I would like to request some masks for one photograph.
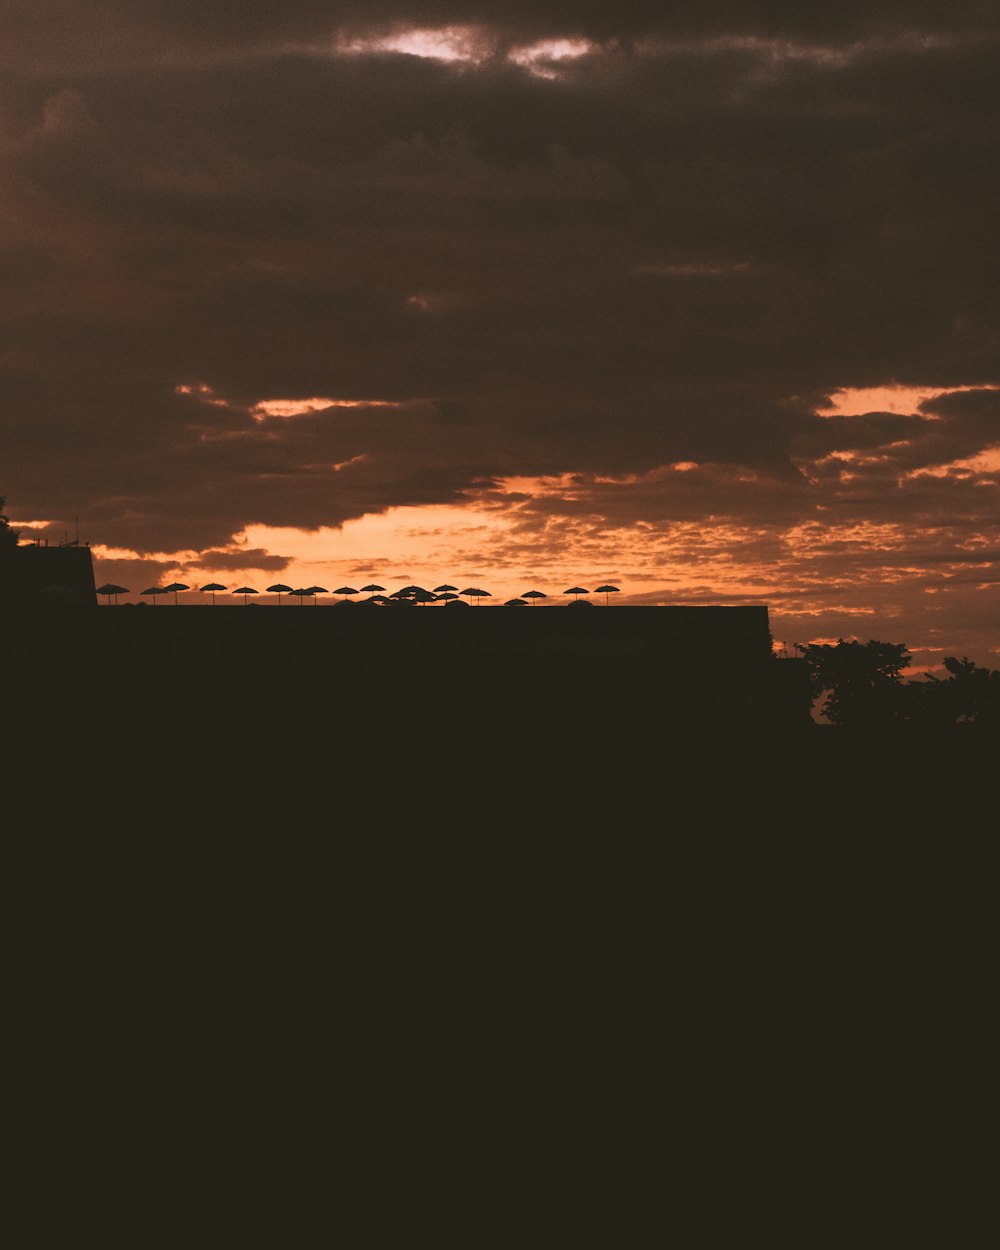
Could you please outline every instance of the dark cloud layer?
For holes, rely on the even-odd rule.
[[[594,525],[703,516],[789,526],[836,515],[838,524],[918,518],[924,527],[988,528],[997,486],[964,470],[920,475],[1000,443],[1000,323],[996,204],[1000,198],[1000,131],[996,91],[1000,22],[997,4],[881,3],[370,3],[15,0],[5,6],[0,101],[0,486],[19,515],[65,523],[76,514],[95,538],[139,551],[224,550],[247,524],[325,526],[400,504],[459,502],[509,477],[574,474],[593,483],[572,501],[542,496],[535,510],[571,518],[587,510]],[[913,414],[819,417],[832,391],[896,383],[951,391]],[[477,27],[475,59],[445,61],[375,47],[409,28]],[[314,397],[383,403],[282,417],[261,415],[261,400]],[[517,62],[510,51],[550,38],[594,40],[587,55]]]
[[[849,42],[865,35],[891,35],[903,31],[952,34],[955,30],[992,31],[996,6],[990,2],[945,4],[938,0],[844,0],[836,5],[800,0],[702,0],[618,0],[612,7],[600,0],[506,0],[480,4],[473,0],[286,0],[280,6],[265,0],[92,0],[84,7],[71,0],[6,0],[7,24],[13,46],[78,57],[100,49],[105,59],[144,47],[164,53],[186,50],[266,48],[287,42],[320,40],[339,30],[384,31],[414,26],[483,25],[510,42],[575,34],[607,41],[651,36],[694,39],[735,34]]]

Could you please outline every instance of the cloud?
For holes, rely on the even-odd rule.
[[[912,525],[919,550],[962,554],[972,534],[992,549],[997,481],[983,455],[1000,442],[995,206],[1000,185],[995,67],[1000,25],[990,4],[565,4],[221,3],[11,1],[5,15],[6,56],[0,92],[1,484],[13,510],[66,527],[77,513],[93,537],[144,554],[192,552],[222,562],[249,526],[317,532],[406,507],[491,508],[512,518],[510,558],[557,559],[566,535],[595,544],[601,534],[702,523],[723,535],[762,528],[772,546],[816,523],[836,537],[852,526]],[[931,395],[912,410],[823,416],[837,391],[910,387]],[[814,575],[802,555],[766,565],[789,588]],[[848,573],[848,552],[830,547],[820,556],[834,581]]]
[[[289,557],[271,554],[260,548],[251,549],[221,550],[210,549],[200,554],[198,559],[190,562],[186,567],[193,569],[251,571],[261,571],[276,572],[287,568],[290,562]]]

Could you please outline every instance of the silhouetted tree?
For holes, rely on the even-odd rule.
[[[908,683],[908,719],[929,727],[942,727],[967,724],[981,728],[1000,729],[1000,671],[978,666],[967,658],[948,657],[942,661],[950,676],[945,680],[928,673],[926,680]]]
[[[906,645],[869,640],[865,643],[840,639],[836,644],[795,644],[807,662],[813,698],[829,694],[823,712],[833,724],[857,728],[885,726],[905,719],[907,698],[903,691],[902,670],[909,665],[911,657]]]
[[[5,498],[0,495],[0,551],[6,551],[11,549],[17,545],[18,539],[18,532],[12,529],[10,526],[9,518],[2,513],[5,503]]]
[[[3,512],[5,500],[0,496],[0,595],[5,597],[9,595],[10,580],[15,551],[18,543],[18,533],[10,527],[9,519]]]

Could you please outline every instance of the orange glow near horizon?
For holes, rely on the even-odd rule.
[[[871,412],[885,412],[905,415],[917,412],[921,403],[961,388],[953,387],[916,387],[891,384],[867,388],[842,388],[832,393],[830,405],[817,410],[819,416],[846,416],[861,415]],[[985,386],[977,389],[996,390],[997,386]]]
[[[600,539],[581,538],[560,525],[555,534],[529,537],[521,535],[518,507],[503,508],[474,501],[470,504],[396,508],[345,523],[343,527],[308,531],[292,527],[248,526],[226,550],[227,568],[190,567],[199,557],[197,552],[149,553],[144,558],[159,565],[159,581],[247,583],[260,589],[276,581],[297,585],[323,584],[331,591],[338,585],[377,582],[391,591],[411,582],[432,588],[439,583],[479,584],[491,591],[493,606],[534,587],[551,596],[546,604],[565,602],[561,593],[572,584],[592,587],[607,581],[622,588],[618,602],[681,603],[693,595],[698,601],[737,602],[768,597],[774,590],[774,567],[753,553],[753,545],[763,537],[759,530],[718,524],[708,529],[697,522],[674,523],[657,529],[628,527],[605,530]],[[244,567],[234,561],[241,550],[285,555],[290,563],[279,571],[260,571],[249,558]],[[93,549],[97,561],[133,561],[140,558],[136,552],[97,545]],[[861,610],[838,604],[838,610],[852,614]]]
[[[397,401],[374,399],[342,399],[327,397],[313,397],[301,399],[276,399],[260,401],[253,405],[251,412],[255,419],[262,420],[268,417],[290,417],[331,408],[397,408],[403,405]]]
[[[929,466],[910,471],[906,476],[913,478],[923,476],[944,477],[956,472],[968,475],[979,474],[991,474],[1000,472],[1000,444],[986,449],[975,456],[950,462],[946,464]],[[992,483],[985,482],[981,485],[989,485]]]

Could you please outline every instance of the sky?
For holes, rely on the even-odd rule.
[[[954,653],[1000,667],[1000,93],[1000,4],[968,2],[740,2],[351,0],[5,0],[0,52],[0,486],[23,540],[79,534],[94,547],[97,578],[138,589],[177,580],[192,585],[482,584],[498,602],[534,586],[551,594],[611,580],[625,604],[767,603],[779,644],[855,637],[907,642],[920,669]]]

